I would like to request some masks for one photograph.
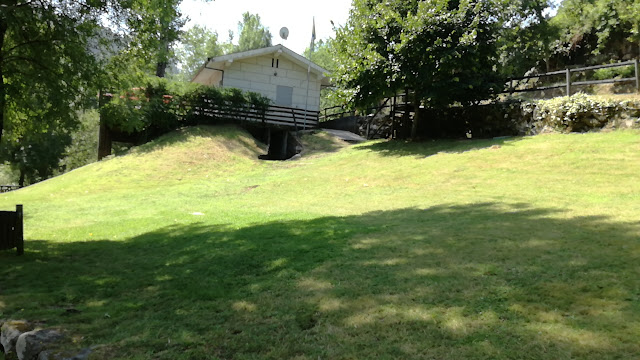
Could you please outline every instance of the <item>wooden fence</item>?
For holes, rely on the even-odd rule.
[[[320,112],[318,118],[320,122],[323,122],[346,117],[355,116],[357,115],[364,116],[378,113],[385,109],[389,109],[392,115],[399,109],[411,108],[413,112],[412,104],[408,100],[408,96],[406,92],[390,97],[384,98],[379,106],[370,107],[364,110],[358,111],[354,109],[346,109],[346,106],[342,105],[325,108]]]
[[[192,107],[187,105],[188,111],[198,116],[204,116],[213,120],[217,119],[227,121],[247,122],[266,126],[277,127],[290,128],[298,130],[304,130],[318,127],[318,119],[319,111],[307,110],[296,108],[272,105],[267,108],[264,112],[254,108],[246,108],[242,109],[232,108],[225,104],[221,104],[205,99],[197,105]]]
[[[358,111],[354,110],[348,110],[343,106],[336,106],[323,109],[319,116],[319,121],[324,124],[319,125],[322,127],[333,128],[355,132],[359,132],[368,139],[376,138],[381,136],[386,137],[388,136],[385,131],[391,134],[395,138],[399,130],[405,130],[410,127],[411,115],[415,110],[413,104],[409,101],[410,93],[407,88],[404,93],[397,94],[394,96],[386,98],[377,106]],[[356,118],[353,123],[357,124],[359,121],[362,128],[358,129],[345,129],[340,126],[334,127],[331,122],[339,121],[346,118]],[[375,119],[381,112],[391,120],[389,126],[381,126],[380,122]]]
[[[513,78],[510,79],[508,89],[502,93],[509,93],[526,92],[565,88],[566,95],[571,95],[573,87],[579,86],[629,82],[635,82],[636,87],[636,91],[640,91],[640,84],[639,61],[637,59],[629,61],[617,63],[569,69],[569,68],[562,70],[546,73]],[[580,81],[572,81],[572,73],[583,73],[587,71],[609,68],[622,67],[630,66],[633,65],[635,76],[631,78],[613,78],[600,80]],[[532,88],[516,89],[514,82],[529,79],[550,77],[560,75],[565,75],[564,83]]]
[[[635,82],[636,91],[640,93],[640,78],[639,59],[629,61],[586,67],[572,68],[546,73],[510,78],[504,91],[499,94],[527,92],[548,90],[565,88],[565,94],[570,95],[575,87],[579,86],[616,83],[626,83]],[[319,114],[318,118],[319,122],[323,122],[350,117],[355,117],[356,115],[365,116],[379,113],[382,109],[389,109],[390,117],[394,118],[397,113],[413,112],[413,107],[407,98],[410,90],[406,90],[404,94],[400,94],[393,97],[384,99],[382,105],[359,111],[346,109],[345,106],[336,106],[323,109]],[[626,78],[614,78],[599,80],[573,81],[571,75],[589,71],[608,68],[625,67],[628,66],[634,66],[634,77]],[[545,78],[564,75],[564,82],[551,85],[520,89],[516,88],[518,81],[532,79]]]
[[[16,248],[18,255],[22,255],[24,251],[23,226],[23,210],[22,205],[16,205],[16,211],[0,211],[0,250],[4,250]]]

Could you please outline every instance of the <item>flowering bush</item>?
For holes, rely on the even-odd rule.
[[[533,113],[528,125],[529,129],[528,133],[538,133],[546,131],[575,132],[583,132],[601,128],[624,118],[637,117],[640,111],[640,100],[617,100],[601,97],[588,96],[580,93],[569,97],[560,97],[548,100],[540,100],[530,104],[523,104],[523,113]]]

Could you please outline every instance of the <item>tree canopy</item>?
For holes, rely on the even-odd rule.
[[[222,55],[225,49],[218,41],[218,34],[204,27],[196,25],[182,34],[180,46],[176,50],[176,54],[177,60],[180,65],[180,73],[178,79],[189,82],[207,58]]]
[[[78,124],[78,110],[93,106],[98,89],[128,85],[135,81],[126,79],[150,72],[162,77],[172,55],[172,45],[178,37],[184,20],[177,10],[180,0],[167,1],[151,0],[53,0],[27,1],[7,0],[0,3],[0,136],[4,158],[20,169],[23,179],[28,182],[49,176],[58,164]]]
[[[133,55],[145,59],[153,59],[151,64],[155,65],[155,75],[159,77],[164,77],[169,63],[174,57],[173,48],[174,43],[179,39],[183,25],[185,24],[186,20],[179,11],[179,6],[182,0],[132,0],[129,9],[130,13],[126,18],[126,24],[132,31],[132,40],[130,47],[135,50]]]
[[[500,54],[506,50],[513,51],[517,46],[517,38],[523,31],[541,23],[542,11],[546,5],[546,1],[526,0],[517,1],[489,0],[459,0],[401,1],[355,0],[347,24],[338,29],[335,44],[338,65],[333,80],[342,88],[345,101],[353,103],[357,107],[366,107],[374,104],[382,98],[407,89],[413,92],[415,106],[439,107],[448,106],[455,103],[470,104],[487,99],[502,90],[504,71],[511,59]],[[413,136],[418,121],[414,122]]]
[[[248,12],[244,12],[242,20],[238,24],[239,32],[238,45],[235,51],[244,51],[271,46],[272,44],[272,35],[268,29],[261,22],[260,16],[256,14],[252,14]]]
[[[495,81],[497,57],[495,11],[484,2],[474,3],[465,0],[458,3],[446,1],[387,1],[355,0],[347,25],[338,29],[335,44],[338,65],[334,77],[336,83],[345,89],[351,89],[345,93],[356,106],[370,106],[381,98],[409,88],[415,91],[418,98],[431,104],[446,104],[456,101],[470,101],[484,97]]]
[[[556,42],[553,49],[560,59],[566,63],[600,63],[638,56],[638,42],[640,42],[640,0],[564,0],[560,6],[556,15],[551,21],[558,31]]]
[[[45,178],[51,174],[70,139],[70,134],[78,124],[77,111],[95,96],[95,80],[101,70],[96,52],[100,45],[100,24],[106,18],[113,16],[122,8],[120,2],[98,1],[66,1],[44,0],[31,2],[4,1],[0,13],[0,132],[4,159],[20,170],[22,180],[32,181],[37,178]]]

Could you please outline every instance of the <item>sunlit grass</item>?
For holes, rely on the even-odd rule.
[[[0,318],[24,318],[62,327],[83,338],[77,346],[97,345],[96,358],[153,359],[284,359],[420,358],[434,359],[627,359],[639,355],[640,313],[640,180],[640,133],[636,131],[543,136],[490,140],[412,143],[379,141],[350,147],[317,134],[306,137],[309,151],[299,161],[263,162],[256,158],[264,150],[246,134],[232,128],[195,128],[176,133],[124,156],[94,164],[35,186],[0,196],[0,204],[9,210],[17,203],[25,204],[26,255],[18,258],[12,251],[0,252]]]

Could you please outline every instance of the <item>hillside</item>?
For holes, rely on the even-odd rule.
[[[25,318],[68,330],[79,347],[96,346],[93,359],[263,359],[431,358],[446,359],[599,359],[632,358],[640,352],[640,279],[638,275],[640,218],[640,132],[633,130],[583,134],[551,135],[493,140],[413,142],[377,141],[349,147],[322,134],[305,135],[308,152],[299,161],[258,161],[265,149],[244,132],[233,128],[199,127],[173,133],[133,151],[14,192],[0,195],[0,207],[7,210],[24,203],[25,213],[26,255],[17,258],[13,251],[0,251],[0,318]]]

